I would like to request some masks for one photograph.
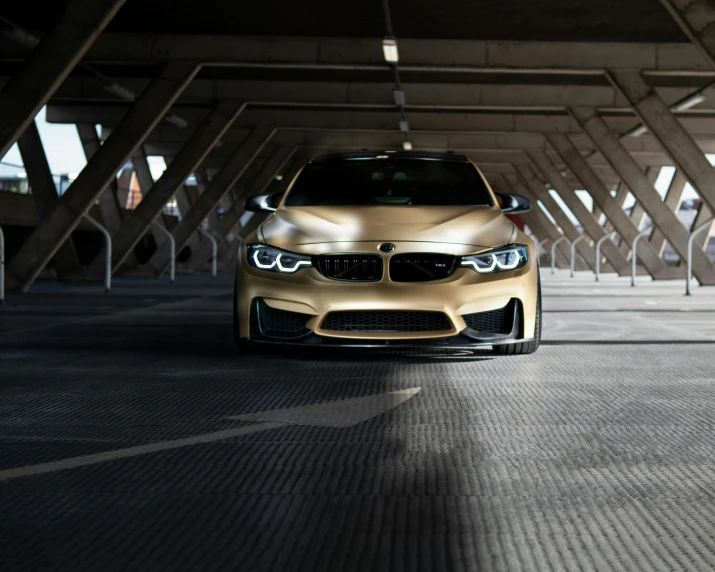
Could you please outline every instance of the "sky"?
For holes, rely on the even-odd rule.
[[[72,125],[47,123],[45,119],[46,109],[42,108],[36,119],[38,128],[43,144],[50,168],[53,174],[68,174],[75,175],[81,171],[86,164],[84,154],[76,128]],[[148,157],[149,163],[155,181],[162,174],[166,167],[162,157]],[[1,160],[5,163],[11,163],[19,166],[24,165],[16,143]]]

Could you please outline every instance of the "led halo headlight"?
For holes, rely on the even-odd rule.
[[[527,261],[527,246],[515,244],[502,247],[482,253],[473,255],[463,256],[460,263],[461,266],[469,267],[481,274],[503,272],[517,269],[525,265]]]
[[[252,267],[270,272],[285,273],[291,274],[296,272],[302,268],[312,266],[311,256],[303,255],[289,252],[270,246],[258,244],[248,245],[247,252],[247,260]]]

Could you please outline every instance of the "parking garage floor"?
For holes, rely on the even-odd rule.
[[[544,345],[532,356],[423,352],[345,352],[239,355],[231,343],[231,278],[179,278],[176,283],[119,280],[109,295],[94,285],[37,285],[29,295],[10,295],[0,313],[0,569],[5,570],[406,570],[713,570],[715,556],[715,288],[698,288],[686,299],[683,282],[655,283],[643,278],[631,289],[628,279],[609,276],[595,284],[592,274],[544,273]]]

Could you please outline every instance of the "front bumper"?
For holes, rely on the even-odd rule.
[[[305,268],[293,274],[277,274],[254,269],[245,261],[246,251],[240,252],[236,275],[237,334],[241,338],[270,343],[367,347],[401,346],[460,348],[531,341],[534,337],[537,291],[537,267],[532,246],[530,246],[527,264],[517,270],[495,274],[479,274],[467,268],[460,268],[449,278],[427,282],[409,283],[390,282],[388,275],[378,282],[362,283],[347,283],[325,278],[314,268]],[[444,314],[449,325],[437,331],[336,331],[322,328],[326,317],[329,313],[350,311],[405,312],[432,312]],[[271,309],[306,316],[305,330],[294,336],[276,336],[271,332],[262,331],[256,308],[259,303]],[[463,316],[493,311],[513,305],[514,322],[511,331],[492,336],[469,328]]]

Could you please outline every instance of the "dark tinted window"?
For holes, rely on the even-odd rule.
[[[450,161],[411,159],[353,159],[348,160],[320,162],[307,165],[293,186],[286,200],[285,206],[354,206],[379,205],[451,206],[465,205],[476,206],[493,206],[490,194],[476,169],[469,163]]]

